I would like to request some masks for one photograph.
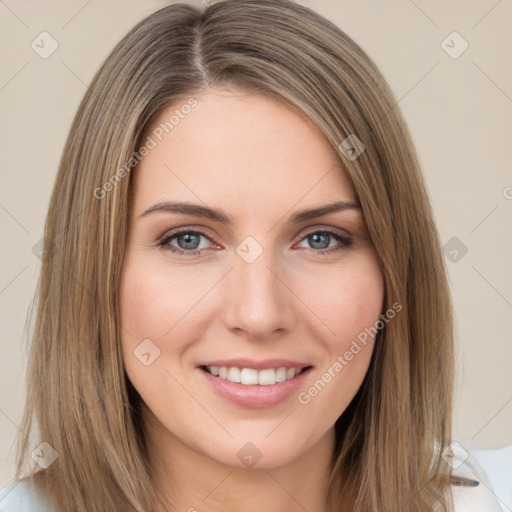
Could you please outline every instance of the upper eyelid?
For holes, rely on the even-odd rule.
[[[308,235],[309,234],[313,233],[326,231],[327,232],[333,232],[342,236],[348,237],[352,237],[353,235],[346,230],[340,228],[330,227],[323,227],[313,226],[309,228],[306,228],[305,232],[301,230],[301,233],[303,237]]]
[[[207,238],[212,242],[217,243],[214,236],[211,235],[208,230],[205,230],[205,228],[176,228],[178,229],[165,232],[158,240],[163,241],[173,238],[181,234],[186,233],[196,233]]]

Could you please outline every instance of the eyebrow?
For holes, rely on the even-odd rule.
[[[218,209],[207,207],[202,205],[185,202],[171,201],[164,201],[156,204],[146,209],[140,216],[143,217],[156,212],[161,212],[176,213],[209,219],[227,225],[231,225],[232,221],[225,213]],[[348,210],[360,210],[361,206],[357,203],[350,201],[340,201],[310,209],[302,210],[295,213],[288,218],[288,223],[296,224],[328,214]]]

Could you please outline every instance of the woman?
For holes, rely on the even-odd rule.
[[[454,478],[450,457],[453,362],[451,305],[436,229],[412,142],[393,95],[372,61],[344,32],[311,10],[284,0],[226,0],[202,9],[183,4],[170,5],[143,20],[117,45],[95,77],[78,110],[64,150],[48,213],[23,431],[29,432],[35,419],[40,430],[35,445],[20,438],[17,480],[28,475],[34,509],[119,511],[208,510],[422,511],[451,509],[450,482],[472,484],[472,478]]]

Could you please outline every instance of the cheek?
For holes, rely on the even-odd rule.
[[[165,397],[172,395],[189,401],[178,381],[187,387],[186,380],[192,378],[189,372],[183,370],[190,366],[189,351],[201,338],[205,321],[212,321],[212,316],[204,310],[205,297],[211,300],[210,292],[220,278],[213,268],[210,272],[200,273],[191,266],[184,265],[181,269],[171,268],[163,262],[156,262],[144,255],[138,255],[135,251],[124,265],[120,289],[121,343],[124,365],[131,381],[146,403],[156,407],[165,404]]]
[[[321,274],[303,281],[300,291],[310,309],[321,321],[323,336],[318,332],[316,337],[323,340],[330,350],[344,350],[347,345],[366,329],[375,325],[382,311],[384,291],[383,277],[376,258],[373,253],[369,252],[341,266],[333,266]]]
[[[339,417],[355,396],[363,381],[370,363],[377,331],[376,325],[382,310],[384,290],[383,278],[376,257],[359,260],[359,264],[347,266],[345,270],[336,269],[330,279],[322,279],[323,287],[309,294],[311,309],[318,312],[324,326],[320,336],[320,331],[313,335],[323,344],[327,357],[323,360],[313,380],[298,394],[298,402],[308,410],[310,417],[322,417],[326,424],[333,424]]]
[[[144,337],[162,341],[176,335],[185,325],[189,325],[194,318],[194,306],[209,289],[208,281],[190,278],[194,275],[185,271],[171,271],[154,264],[134,261],[125,266],[121,289],[121,317],[123,326],[132,338]]]
[[[182,327],[186,323],[179,320],[185,316],[189,301],[186,291],[191,289],[181,282],[180,273],[174,273],[171,280],[168,272],[164,272],[156,266],[133,257],[124,265],[120,291],[120,311],[122,326],[121,341],[124,364],[132,382],[145,401],[154,399],[160,394],[155,392],[169,380],[169,375],[164,372],[170,360],[179,348],[179,342],[175,334],[181,330],[173,327],[176,326]],[[169,339],[173,340],[173,350],[169,351]]]
[[[192,283],[186,272],[172,271],[136,255],[124,265],[120,290],[120,312],[122,325],[121,338],[122,351],[125,368],[132,383],[151,410],[169,410],[168,396],[175,396],[175,403],[187,403],[182,388],[173,377],[180,363],[187,346],[191,345],[197,337],[197,324],[194,320],[194,306],[207,291],[206,284],[200,285],[196,282]],[[186,382],[187,375],[178,375],[178,381],[182,383]]]

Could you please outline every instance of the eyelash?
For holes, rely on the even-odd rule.
[[[210,241],[216,243],[208,234],[200,230],[183,230],[172,233],[165,234],[159,241],[158,246],[163,249],[179,255],[194,256],[199,256],[203,249],[185,250],[170,245],[170,241],[180,236],[180,235],[189,234],[202,235]],[[299,243],[304,241],[308,236],[319,233],[323,234],[327,234],[335,238],[335,239],[342,244],[336,248],[332,248],[317,250],[311,249],[314,253],[323,256],[327,255],[329,253],[334,253],[347,248],[353,244],[353,240],[351,238],[334,231],[327,229],[318,229],[304,234]]]

